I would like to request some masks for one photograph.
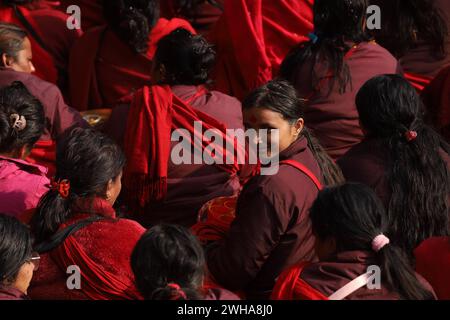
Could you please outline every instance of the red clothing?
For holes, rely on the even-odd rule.
[[[311,73],[311,63],[297,66],[294,75],[293,82],[300,96],[309,100],[305,109],[305,122],[331,157],[336,160],[344,154],[353,146],[360,142],[364,138],[359,122],[359,118],[355,103],[356,95],[362,86],[370,79],[378,75],[400,73],[399,62],[385,49],[373,42],[363,42],[349,52],[345,59],[350,71],[351,79],[351,84],[347,85],[346,92],[342,94],[339,91],[339,86],[336,82],[329,96],[329,80],[333,75],[327,75],[327,65],[316,65],[317,73],[323,73],[322,80],[317,88],[313,88],[313,81]]]
[[[150,76],[153,58],[157,48],[158,41],[178,28],[183,28],[196,33],[187,21],[179,19],[173,19],[169,21],[160,18],[149,34],[149,48],[146,54],[137,54],[131,48],[106,26],[95,28],[85,33],[82,38],[77,41],[71,52],[69,68],[70,97],[72,105],[80,111],[98,108],[111,108],[122,102],[131,102],[131,95],[136,91],[149,84],[151,80]]]
[[[318,189],[311,179],[302,172],[295,168],[287,165],[280,165],[278,174],[271,176],[257,176],[250,180],[244,187],[238,199],[235,218],[225,239],[217,242],[209,247],[207,253],[208,268],[215,281],[229,290],[236,291],[243,290],[249,299],[265,299],[269,298],[276,279],[285,269],[302,260],[311,261],[315,260],[314,242],[309,215],[309,210],[318,193]],[[280,154],[280,160],[294,160],[304,165],[317,177],[321,177],[319,165],[309,149],[305,138],[301,138]]]
[[[9,287],[9,288],[4,287],[0,286],[0,300],[29,300],[29,299],[26,294],[25,294],[17,289]]]
[[[446,138],[447,142],[450,142],[450,66],[441,71],[429,85],[425,89],[422,93],[422,98],[427,108],[427,119],[440,134]]]
[[[440,237],[438,238],[432,238],[425,241],[415,250],[416,264],[416,271],[424,277],[433,287],[439,300],[450,300],[450,276],[448,272],[450,269],[450,237]]]
[[[195,222],[196,212],[203,203],[198,203],[203,199],[207,201],[218,195],[228,195],[238,188],[239,183],[237,163],[229,165],[182,164],[176,165],[169,156],[177,142],[171,142],[171,131],[177,129],[187,130],[193,138],[194,121],[202,121],[204,130],[214,127],[224,134],[226,126],[200,109],[207,109],[208,103],[200,108],[193,108],[174,95],[169,87],[154,86],[150,88],[146,87],[137,93],[128,115],[128,122],[125,139],[125,149],[128,159],[127,167],[124,173],[124,183],[133,208],[141,213],[136,217],[146,225],[163,221],[182,224],[191,225]],[[239,115],[230,109],[228,115],[228,120]],[[216,154],[223,154],[223,149],[217,145]],[[210,94],[206,92],[197,99],[203,99]],[[225,96],[221,99],[225,102],[229,99],[234,102],[232,98]],[[174,216],[170,215],[173,211],[178,212]],[[193,96],[197,92],[194,86]],[[215,114],[221,114],[218,108]],[[201,148],[205,148],[206,140]]]
[[[81,27],[84,32],[94,27],[102,26],[106,24],[106,22],[103,15],[102,0],[59,0],[60,4],[59,8],[62,12],[66,13],[68,7],[72,5],[76,5],[80,7],[81,13]]]
[[[242,100],[250,91],[264,84],[278,74],[280,64],[291,48],[301,42],[307,40],[307,36],[313,29],[313,15],[312,10],[313,0],[283,0],[273,1],[238,0],[234,1],[225,1],[224,12],[211,35],[211,40],[217,47],[217,64],[215,72],[215,87],[220,91],[237,97]]]
[[[18,6],[18,9],[29,23],[40,39],[35,38],[24,25],[12,8],[0,5],[0,21],[16,24],[26,30],[31,42],[33,54],[33,63],[36,69],[36,76],[42,79],[57,85],[65,92],[67,84],[67,71],[70,51],[74,42],[82,35],[81,31],[76,29],[72,30],[68,29],[66,23],[69,16],[57,10],[54,6],[45,1],[40,1],[34,4],[28,5]]]
[[[197,32],[203,33],[207,33],[220,17],[222,14],[221,5],[223,7],[225,0],[217,0],[218,7],[213,5],[207,1],[200,2],[196,5],[195,10],[184,10],[179,8],[177,4],[177,0],[165,0],[160,3],[161,9],[161,16],[168,19],[171,19],[175,17],[183,18],[188,20]]]
[[[275,286],[272,298],[278,300],[326,300],[330,296],[356,278],[367,272],[369,266],[377,265],[374,253],[362,251],[350,251],[338,253],[327,261],[309,264],[302,263],[298,264],[287,270],[280,276]],[[381,282],[381,289],[370,289],[366,286],[362,287],[345,298],[345,300],[400,300],[399,294],[387,288]],[[417,275],[419,282],[429,291],[434,294],[433,289],[421,276]]]
[[[107,219],[95,222],[79,230],[70,236],[57,248],[47,253],[41,254],[41,261],[39,270],[35,273],[28,293],[32,299],[47,300],[83,300],[87,299],[100,300],[135,299],[142,298],[135,287],[133,275],[130,264],[130,256],[137,242],[145,231],[144,227],[133,221],[117,218],[114,209],[104,200],[96,199],[92,210],[87,204],[73,208],[73,213],[70,219],[63,224],[59,230],[91,215],[83,213],[89,211],[102,216]],[[69,290],[66,283],[69,276],[66,272],[67,268],[72,265],[80,266],[81,274],[81,289]]]

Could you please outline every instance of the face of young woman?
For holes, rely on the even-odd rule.
[[[282,114],[273,111],[268,109],[254,107],[256,108],[247,109],[243,111],[244,123],[246,129],[253,129],[257,131],[263,129],[267,129],[268,137],[267,145],[268,147],[267,154],[270,158],[276,155],[270,148],[271,145],[278,146],[279,153],[288,148],[292,143],[296,141],[303,128],[303,119],[299,119],[296,123],[293,124],[283,118]],[[262,144],[261,137],[260,135],[255,143]],[[273,131],[274,130],[278,130],[278,135]]]
[[[111,180],[108,184],[107,190],[106,193],[106,198],[108,202],[112,205],[115,203],[121,191],[122,186],[121,182],[123,173],[121,172],[116,178]]]
[[[26,294],[29,286],[32,279],[35,266],[32,262],[25,262],[21,267],[19,271],[16,279],[13,285],[13,287]]]
[[[23,42],[23,49],[18,52],[16,59],[12,60],[9,65],[9,67],[18,72],[31,73],[35,72],[35,70],[34,66],[32,62],[32,54],[31,43],[27,36]]]

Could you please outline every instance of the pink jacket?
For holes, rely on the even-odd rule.
[[[17,218],[23,222],[28,223],[30,218],[40,199],[49,189],[50,183],[49,179],[46,177],[47,169],[44,167],[26,162],[22,160],[9,158],[0,156],[0,213],[8,214]]]

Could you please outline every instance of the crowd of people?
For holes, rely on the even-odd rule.
[[[1,0],[0,13],[0,300],[372,300],[445,300],[450,298],[450,163],[450,4],[447,0],[107,0]],[[183,146],[221,160],[240,153],[245,161],[197,161],[194,154],[181,164],[172,157],[181,150],[172,133],[195,137]],[[228,131],[255,131],[256,152],[229,135]],[[368,6],[377,4],[381,11],[381,30],[367,28]],[[83,114],[107,109],[106,123],[94,127]],[[68,6],[80,7],[80,29],[68,28]],[[275,174],[263,174],[267,159],[279,159]],[[369,285],[378,269],[379,285]],[[204,137],[209,130],[215,131],[215,140]],[[255,152],[259,158],[256,164],[250,161]],[[70,287],[68,277],[78,279]],[[197,123],[203,124],[198,138]]]

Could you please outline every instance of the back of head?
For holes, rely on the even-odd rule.
[[[184,29],[180,28],[160,40],[158,44],[155,56],[155,64],[157,69],[163,67],[164,71],[162,75],[162,83],[170,85],[197,85],[209,83],[209,75],[210,71],[214,65],[215,59],[215,53],[212,46],[207,42],[205,38],[200,35],[194,35]]]
[[[0,57],[4,57],[2,56],[5,55],[16,60],[19,53],[23,48],[24,41],[27,36],[27,32],[18,26],[13,24],[5,23],[0,23]]]
[[[337,82],[340,94],[346,92],[348,86],[351,82],[350,70],[344,60],[345,55],[348,51],[354,45],[370,39],[365,29],[366,12],[369,5],[368,0],[315,0],[313,9],[314,15],[315,38],[308,42],[300,44],[289,53],[283,62],[280,69],[280,76],[295,83],[299,67],[306,62],[312,62],[313,66],[311,69],[312,83],[313,88],[316,88],[326,75],[324,74],[316,74],[316,69],[313,64],[322,64],[320,70],[331,70],[334,75],[329,82],[329,95]]]
[[[432,294],[423,288],[417,279],[416,275],[403,251],[396,247],[396,243],[387,239],[384,235],[388,235],[388,220],[382,202],[369,187],[359,184],[347,184],[327,189],[320,192],[310,211],[313,231],[317,238],[321,240],[334,239],[337,252],[352,251],[359,251],[374,252],[377,264],[381,269],[383,282],[383,286],[391,291],[399,294],[400,298],[413,300],[422,299],[433,299]],[[378,237],[383,237],[386,241],[381,245],[374,243]]]
[[[29,151],[42,135],[45,127],[45,116],[43,107],[39,100],[34,97],[21,82],[15,82],[8,86],[0,89],[0,154],[9,154],[14,153],[24,147]]]
[[[105,18],[109,25],[123,41],[127,42],[136,53],[145,53],[148,49],[149,35],[151,30],[156,23],[159,17],[159,0],[103,0],[103,9]]]
[[[4,214],[0,214],[0,286],[2,285],[7,286],[12,284],[16,278],[22,265],[32,256],[32,238],[28,228],[16,219]]]
[[[380,142],[385,153],[387,161],[387,182],[391,190],[391,196],[388,209],[392,237],[410,254],[419,243],[430,237],[448,235],[449,211],[448,195],[450,194],[450,176],[446,161],[442,158],[444,153],[449,153],[450,149],[443,139],[432,129],[425,125],[423,119],[423,106],[420,98],[413,87],[404,79],[397,75],[385,75],[376,77],[368,81],[357,94],[356,103],[362,126],[367,132],[367,136]]]
[[[188,230],[181,226],[169,225],[158,225],[148,230],[141,238],[138,242],[131,256],[131,264],[135,277],[137,287],[143,295],[145,299],[158,300],[176,300],[201,299],[201,289],[204,274],[205,260],[202,247],[194,235]]]
[[[446,39],[449,35],[449,30],[442,11],[437,6],[437,0],[411,0],[407,1],[401,0],[371,0],[371,3],[380,7],[382,12],[382,21],[383,27],[379,30],[375,30],[378,42],[389,50],[396,56],[400,58],[412,48],[416,47],[419,41],[423,41],[430,45],[430,49],[429,53],[436,58],[444,58],[447,53],[445,47]]]
[[[77,200],[90,201],[97,197],[105,198],[108,182],[119,177],[125,164],[125,156],[119,147],[107,136],[92,129],[75,128],[66,132],[57,144],[55,181],[68,181],[70,185],[70,191],[67,197],[62,197],[58,190],[50,190],[41,200],[33,217],[32,224],[38,243],[48,239],[58,228],[61,224],[65,222],[72,212],[71,208]]]

